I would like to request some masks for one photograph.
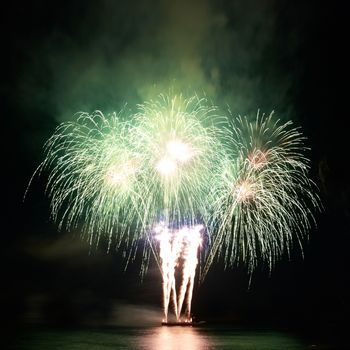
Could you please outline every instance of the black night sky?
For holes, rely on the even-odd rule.
[[[162,0],[120,2],[108,0],[98,1],[44,1],[11,2],[1,9],[2,76],[0,81],[2,119],[3,189],[1,243],[2,274],[1,279],[1,320],[7,337],[13,340],[26,327],[36,325],[58,327],[96,327],[131,322],[127,314],[134,310],[146,309],[156,318],[161,306],[161,276],[153,264],[141,284],[138,259],[124,272],[121,255],[113,250],[106,254],[103,242],[98,249],[91,249],[76,233],[58,232],[57,227],[50,219],[44,178],[35,179],[24,203],[22,198],[32,174],[42,159],[42,146],[60,122],[69,120],[75,112],[100,110],[107,112],[118,110],[127,102],[131,107],[172,87],[179,91],[203,91],[219,105],[229,105],[234,115],[255,113],[258,108],[268,113],[272,110],[283,119],[291,119],[300,125],[310,147],[311,176],[319,187],[324,210],[316,215],[317,227],[311,230],[309,240],[304,243],[304,258],[298,249],[276,265],[271,275],[263,266],[253,274],[250,282],[244,266],[225,271],[220,263],[213,267],[201,288],[195,291],[193,308],[198,317],[213,322],[224,322],[243,327],[276,327],[295,331],[313,339],[329,337],[341,343],[349,317],[349,226],[348,117],[347,61],[344,55],[348,45],[346,12],[340,1],[227,1],[196,0],[173,2]]]

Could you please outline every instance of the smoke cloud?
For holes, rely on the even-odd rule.
[[[74,0],[68,7],[53,2],[52,8],[45,8],[46,4],[37,2],[41,7],[38,15],[33,8],[34,20],[44,21],[44,29],[32,37],[23,63],[19,88],[23,109],[32,118],[41,114],[58,122],[71,119],[74,113],[82,110],[90,112],[99,109],[106,113],[119,109],[126,103],[133,109],[137,103],[168,91],[205,94],[216,103],[225,107],[229,105],[234,115],[255,112],[259,108],[267,112],[277,109],[283,113],[291,113],[289,94],[292,82],[290,74],[280,65],[281,57],[287,52],[278,52],[279,11],[274,0],[261,2],[251,1],[231,1],[187,0],[173,1],[159,0],[124,3],[108,0],[96,2],[91,1],[80,4]],[[293,52],[294,43],[290,40],[287,50]]]

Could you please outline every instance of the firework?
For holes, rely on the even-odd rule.
[[[157,100],[140,104],[138,114],[115,113],[105,116],[98,110],[92,114],[78,113],[75,121],[60,124],[45,145],[46,157],[38,169],[39,174],[44,171],[48,173],[47,192],[51,202],[51,213],[53,220],[57,222],[60,229],[70,230],[79,227],[92,243],[98,244],[101,236],[107,236],[110,245],[112,241],[131,253],[136,251],[138,242],[147,240],[143,250],[145,269],[152,251],[159,265],[161,261],[149,229],[162,217],[173,224],[203,222],[208,221],[207,198],[218,167],[219,146],[215,136],[214,122],[216,109],[205,100],[196,96],[189,99],[179,96],[170,97],[161,95]]]
[[[221,177],[212,193],[213,211],[213,228],[212,247],[205,266],[203,275],[204,277],[215,257],[222,255],[227,265],[231,266],[240,259],[247,262],[250,272],[256,267],[259,258],[266,261],[271,269],[276,260],[285,252],[289,252],[294,239],[301,245],[301,240],[305,235],[314,219],[311,208],[319,208],[319,201],[314,183],[308,177],[309,163],[305,155],[304,138],[298,128],[293,128],[291,122],[283,123],[278,120],[274,122],[272,113],[268,116],[258,114],[255,121],[251,122],[246,118],[238,118],[230,122],[224,133],[226,149],[230,152],[224,162],[222,168]]]
[[[147,197],[153,201],[151,208],[157,210],[154,214],[155,222],[162,214],[169,223],[180,225],[185,224],[195,224],[199,221],[204,223],[208,218],[208,208],[207,197],[218,170],[220,164],[219,160],[222,152],[216,136],[214,124],[217,117],[215,108],[211,106],[204,100],[197,97],[186,99],[180,96],[171,97],[165,96],[160,96],[159,100],[146,102],[140,106],[139,113],[135,116],[138,123],[135,137],[138,143],[138,151],[146,161],[148,168],[147,172],[148,180]]]
[[[168,319],[169,305],[172,297],[173,306],[177,322],[182,322],[181,317],[183,305],[186,297],[186,312],[184,322],[191,322],[191,306],[196,269],[198,262],[198,250],[201,244],[201,235],[202,225],[197,225],[193,227],[184,226],[177,230],[168,228],[163,221],[155,227],[156,238],[159,242],[159,253],[161,261],[161,269],[163,280],[163,297],[164,317],[163,322],[167,323]],[[177,282],[176,277],[176,271],[182,271],[181,283],[178,289],[176,286]]]
[[[196,270],[199,260],[204,263],[200,279],[204,278],[214,260],[221,257],[229,267],[242,260],[248,265],[249,271],[253,271],[260,259],[266,262],[271,269],[277,259],[290,250],[296,240],[300,245],[314,219],[313,212],[320,206],[315,185],[308,177],[309,162],[305,155],[305,139],[298,128],[293,127],[291,122],[274,121],[272,113],[268,116],[258,114],[254,122],[242,117],[223,122],[217,115],[217,109],[204,98],[160,95],[155,101],[147,101],[138,106],[138,112],[125,118],[123,112],[106,116],[99,112],[78,114],[76,121],[60,124],[45,146],[46,157],[36,172],[48,172],[47,192],[51,202],[51,214],[58,226],[69,230],[80,227],[92,243],[98,243],[102,234],[108,238],[109,246],[113,240],[133,257],[139,241],[144,242],[141,274],[145,273],[152,252],[162,273],[164,314],[166,322],[171,302],[177,319],[181,320],[183,304],[186,308],[185,321],[190,321],[191,303]],[[201,232],[205,226],[208,238],[206,244],[202,243]],[[175,280],[176,271],[181,272],[181,282]],[[199,246],[205,250],[199,259]]]
[[[97,111],[91,115],[87,113],[78,113],[76,121],[63,123],[57,127],[56,131],[47,142],[45,146],[46,158],[38,169],[39,174],[44,171],[48,172],[48,180],[46,190],[51,201],[51,213],[53,220],[58,222],[59,229],[64,228],[68,230],[81,226],[83,231],[88,235],[90,242],[98,242],[102,234],[106,235],[111,243],[113,234],[117,231],[116,240],[117,247],[122,243],[128,246],[139,238],[145,218],[142,210],[145,206],[143,199],[140,195],[142,183],[139,179],[143,170],[142,160],[132,146],[129,135],[132,128],[131,124],[122,119],[121,115],[114,113],[106,117],[101,112]]]

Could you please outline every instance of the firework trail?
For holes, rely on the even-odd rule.
[[[178,319],[180,322],[180,318],[186,291],[187,293],[187,298],[186,302],[187,304],[186,321],[191,321],[191,307],[193,291],[196,269],[198,262],[198,250],[201,244],[201,236],[200,232],[204,227],[201,225],[197,225],[191,228],[186,227],[181,229],[180,231],[183,236],[184,247],[182,253],[183,264],[182,269],[182,281],[180,289],[177,308],[178,312]]]
[[[167,322],[168,315],[168,311],[170,300],[171,292],[173,296],[174,313],[178,319],[177,299],[176,295],[176,291],[175,270],[179,256],[181,252],[181,236],[172,234],[170,230],[166,226],[164,223],[160,223],[154,230],[157,235],[156,238],[159,242],[159,254],[161,261],[161,269],[163,280],[163,296],[164,318],[164,322]]]

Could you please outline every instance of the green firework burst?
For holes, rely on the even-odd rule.
[[[240,259],[247,263],[251,272],[256,267],[259,258],[266,261],[271,268],[276,260],[281,257],[284,252],[289,252],[294,239],[301,243],[301,239],[305,236],[314,220],[311,208],[320,208],[315,184],[308,178],[309,162],[305,155],[304,138],[299,129],[292,126],[292,122],[282,123],[278,120],[273,122],[273,112],[268,116],[258,114],[255,121],[251,122],[246,118],[240,117],[230,122],[224,133],[226,148],[228,152],[220,179],[212,192],[213,210],[213,243],[204,270],[204,276],[213,260],[217,255],[222,255],[227,265],[232,265]]]

